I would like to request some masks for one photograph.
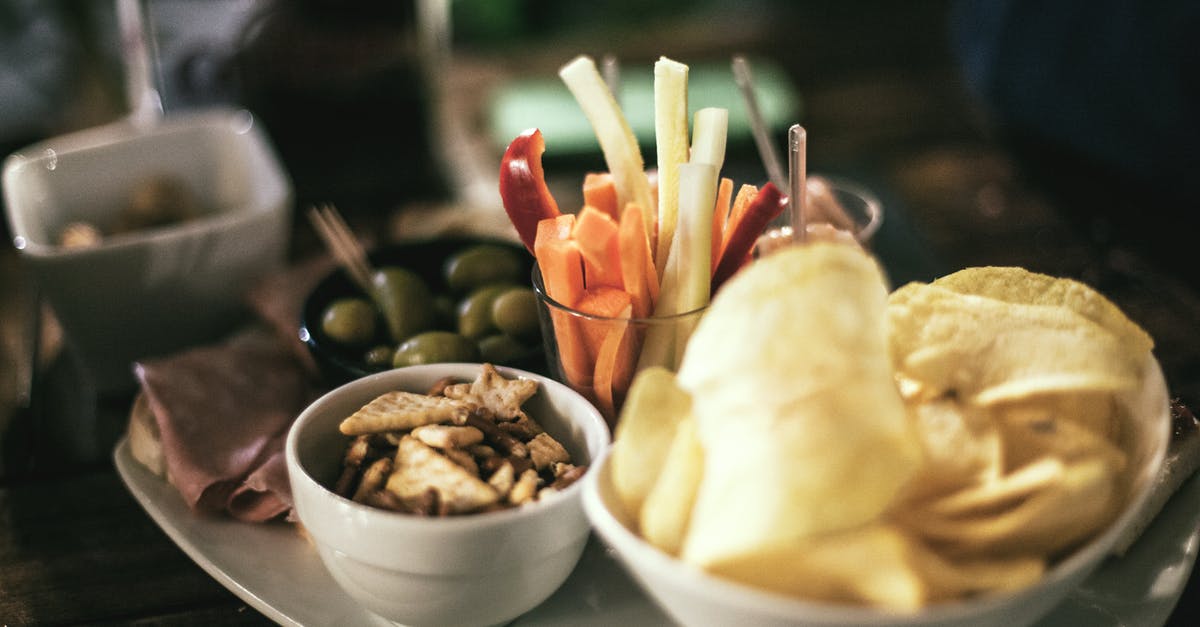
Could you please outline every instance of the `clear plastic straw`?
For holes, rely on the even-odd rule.
[[[618,60],[614,55],[608,54],[602,58],[601,72],[605,82],[612,93],[615,97],[619,98],[620,82],[620,65]]]
[[[116,0],[115,6],[121,37],[121,46],[126,74],[126,91],[131,120],[138,126],[151,126],[163,116],[163,105],[154,75],[154,62],[155,56],[148,32],[143,0]]]
[[[805,129],[799,124],[794,124],[789,129],[789,199],[790,221],[792,228],[792,235],[795,242],[800,243],[805,241],[807,233],[807,175],[806,170],[807,134]]]
[[[747,114],[751,127],[754,140],[761,158],[769,180],[782,191],[786,189],[786,185],[780,159],[771,140],[760,110],[756,94],[754,90],[753,79],[749,64],[744,56],[733,56],[732,65],[732,73],[744,100]]]

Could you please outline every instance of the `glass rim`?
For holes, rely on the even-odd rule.
[[[882,202],[876,194],[864,185],[856,181],[838,176],[833,176],[815,172],[812,176],[821,178],[829,184],[833,190],[842,190],[862,199],[865,206],[868,219],[854,234],[854,238],[860,242],[870,241],[879,229],[883,221],[883,211]]]
[[[642,325],[648,325],[671,324],[687,318],[694,317],[708,309],[709,305],[685,312],[663,316],[637,317],[616,317],[602,316],[585,312],[566,305],[556,300],[546,293],[539,265],[535,259],[531,271],[531,277],[532,287],[539,301],[554,309],[571,316],[601,322],[630,323]]]

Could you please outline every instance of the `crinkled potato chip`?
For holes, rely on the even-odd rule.
[[[921,500],[941,495],[982,482],[999,478],[1004,471],[1005,449],[1001,431],[991,413],[985,409],[964,406],[952,399],[935,399],[912,408],[911,417],[915,432],[924,452],[924,462],[916,475],[905,487],[899,501]]]
[[[1117,487],[1119,481],[1118,470],[1099,457],[1065,464],[1056,460],[1047,461],[1046,467],[1054,467],[1055,472],[1041,474],[1045,469],[1039,465],[1036,483],[1023,476],[1017,478],[1029,492],[1024,498],[1016,498],[1019,491],[1003,485],[985,484],[978,488],[981,494],[954,495],[948,499],[973,502],[974,510],[960,504],[932,503],[927,506],[897,511],[892,515],[906,530],[926,540],[949,555],[979,557],[1024,555],[1055,556],[1077,545],[1108,521],[1119,501]],[[984,507],[988,500],[995,498],[995,508]]]
[[[1136,355],[1148,352],[1154,347],[1153,339],[1139,326],[1128,318],[1115,304],[1087,285],[1076,280],[1053,277],[1018,267],[1004,266],[983,266],[963,269],[935,280],[931,284],[964,294],[973,294],[1016,304],[1045,305],[1066,308],[1098,324],[1117,336],[1129,354]]]
[[[632,382],[615,431],[611,455],[611,464],[613,485],[629,516],[635,521],[662,468],[678,424],[689,416],[691,411],[691,397],[677,386],[674,374],[662,367],[652,367],[640,372]]]
[[[695,422],[690,417],[679,422],[662,468],[640,511],[639,524],[641,535],[657,547],[670,554],[678,554],[682,546],[698,489],[702,479],[704,451],[696,433]]]
[[[1128,466],[1128,456],[1118,443],[1119,434],[1094,426],[1098,422],[1090,415],[1071,412],[1068,408],[1073,406],[1089,408],[1103,416],[1114,416],[1114,401],[1109,397],[1103,398],[1099,395],[1067,395],[1071,399],[1077,399],[1081,396],[1091,396],[1107,402],[1091,403],[1056,402],[1054,398],[1027,399],[995,408],[996,421],[1003,435],[1005,461],[1009,468],[1020,467],[1040,457],[1049,456],[1069,462],[1098,456],[1121,472]],[[1107,419],[1100,425],[1107,427]]]
[[[766,589],[807,598],[846,603],[864,603],[892,611],[911,612],[931,603],[982,592],[1020,589],[1037,581],[1045,571],[1045,561],[1036,557],[1021,556],[999,559],[950,560],[942,557],[904,531],[883,522],[807,539],[802,542],[773,547],[713,564],[712,570],[721,575]]]
[[[898,375],[913,382],[922,399],[950,395],[976,404],[987,404],[1055,391],[1121,391],[1136,388],[1150,353],[1130,354],[1118,336],[1096,323],[1062,306],[1016,304],[975,295],[966,295],[936,286],[911,283],[892,293],[887,309],[892,353]]]
[[[705,454],[704,475],[684,545],[683,558],[701,566],[818,534],[860,525],[877,518],[917,469],[921,453],[908,425],[906,409],[895,386],[888,352],[884,312],[888,285],[875,259],[860,249],[833,244],[812,244],[788,248],[754,262],[720,290],[691,338],[678,375],[679,385],[692,395],[692,410]]]

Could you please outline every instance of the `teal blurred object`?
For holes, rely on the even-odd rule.
[[[497,90],[488,104],[489,128],[492,144],[501,149],[522,131],[535,126],[541,130],[546,142],[548,156],[575,156],[599,151],[599,145],[591,127],[572,95],[558,75],[513,81]],[[752,141],[749,119],[729,62],[690,63],[685,59],[674,59],[689,65],[689,115],[703,107],[721,107],[729,110],[729,139],[731,143]],[[764,120],[771,132],[782,131],[800,120],[802,102],[797,90],[779,65],[764,59],[749,59],[755,83],[755,89]],[[654,147],[654,114],[653,63],[621,65],[618,100],[635,135],[643,148]]]

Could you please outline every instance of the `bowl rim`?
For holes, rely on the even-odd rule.
[[[538,381],[539,387],[553,389],[556,395],[567,395],[587,409],[581,416],[565,416],[566,422],[582,426],[583,449],[589,457],[587,470],[581,478],[560,492],[526,505],[492,512],[444,517],[426,517],[391,511],[356,502],[335,493],[312,475],[300,459],[298,450],[300,433],[319,417],[325,404],[388,380],[400,380],[430,372],[441,372],[441,376],[461,376],[467,372],[477,372],[484,364],[471,362],[448,362],[403,367],[372,374],[333,388],[311,402],[300,414],[289,429],[285,441],[285,461],[290,481],[301,482],[310,489],[319,490],[331,499],[331,503],[365,518],[366,524],[396,529],[465,531],[507,526],[529,518],[542,515],[552,508],[565,506],[575,497],[582,495],[583,481],[595,471],[597,461],[602,458],[611,443],[611,434],[598,409],[584,397],[569,387],[543,375],[511,367],[496,365],[496,370],[507,378],[515,376]],[[588,446],[594,436],[599,438],[595,454]]]
[[[810,620],[851,625],[918,625],[970,619],[1027,600],[1035,600],[1044,590],[1059,587],[1072,578],[1085,576],[1100,565],[1123,532],[1145,509],[1165,461],[1171,430],[1169,397],[1161,367],[1152,354],[1148,357],[1141,388],[1134,393],[1146,396],[1156,406],[1155,415],[1148,419],[1156,421],[1153,447],[1143,467],[1130,480],[1130,486],[1141,486],[1103,529],[1093,534],[1089,540],[1073,549],[1069,555],[1051,564],[1039,581],[1022,589],[990,593],[973,598],[935,603],[910,613],[892,612],[867,606],[829,603],[773,592],[714,575],[663,552],[626,527],[611,509],[601,490],[601,482],[610,481],[611,446],[582,479],[584,510],[593,528],[615,551],[627,570],[641,578],[628,563],[633,557],[657,576],[677,581],[705,586],[705,594],[728,600],[731,606],[755,606],[772,615],[793,619],[801,615]],[[1068,588],[1059,599],[1069,594]]]
[[[204,233],[228,230],[242,223],[289,211],[294,197],[293,183],[257,117],[249,109],[224,106],[212,106],[167,116],[152,126],[143,128],[123,119],[45,139],[21,148],[8,155],[0,165],[0,178],[3,182],[4,207],[11,234],[10,240],[22,255],[40,258],[78,259],[113,251],[129,250],[152,244],[168,244]],[[117,143],[148,141],[152,138],[199,130],[214,130],[245,138],[253,150],[260,151],[267,159],[262,173],[270,182],[259,186],[265,188],[277,186],[280,192],[279,197],[247,207],[201,215],[178,223],[140,229],[107,237],[97,246],[82,248],[66,248],[31,237],[24,212],[14,209],[13,179],[21,171],[58,156],[104,150]]]

